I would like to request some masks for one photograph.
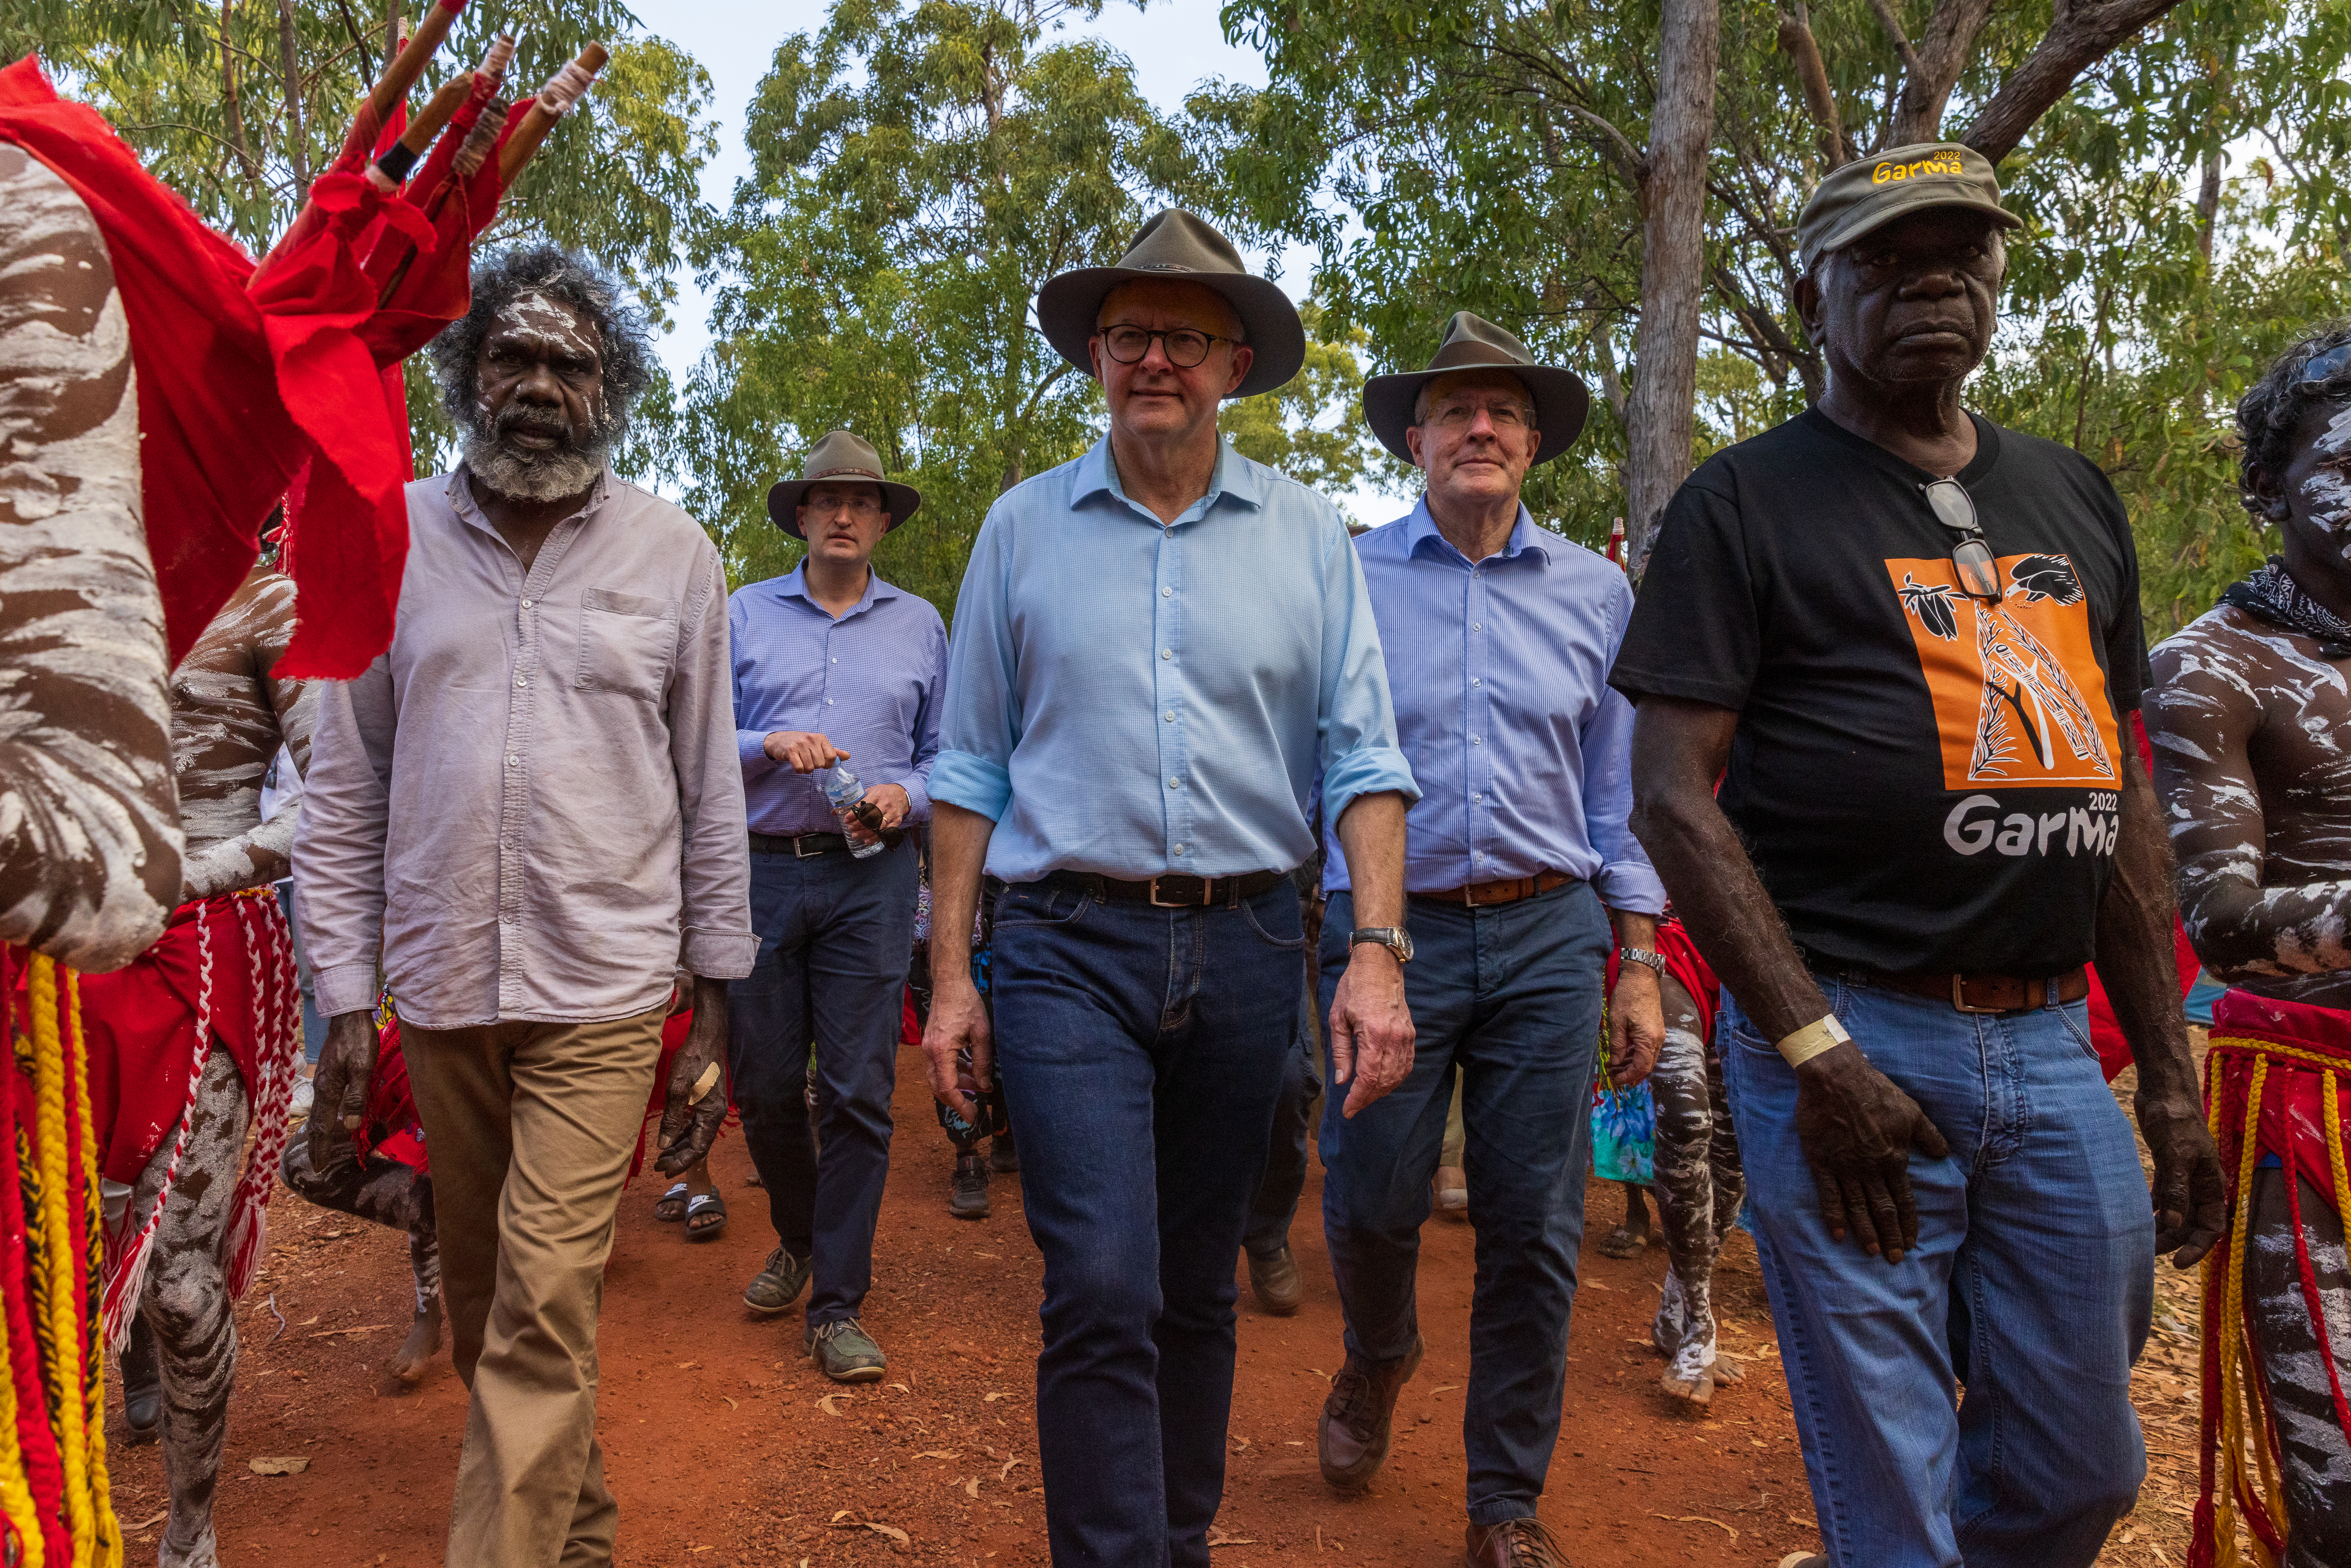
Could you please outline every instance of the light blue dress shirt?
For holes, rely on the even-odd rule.
[[[941,689],[946,673],[946,637],[939,613],[928,601],[892,586],[869,570],[866,592],[838,621],[809,594],[803,569],[736,591],[728,603],[736,720],[749,829],[780,836],[841,830],[820,788],[821,774],[801,775],[764,753],[765,735],[780,729],[820,733],[850,755],[848,766],[869,789],[885,784],[902,785],[909,799],[908,821],[927,820],[930,805],[929,779],[937,749]]]
[[[1553,870],[1591,882],[1607,906],[1630,913],[1662,913],[1666,892],[1628,825],[1633,706],[1606,683],[1635,601],[1624,571],[1604,558],[1535,525],[1523,506],[1501,554],[1473,564],[1438,532],[1424,497],[1408,515],[1364,535],[1355,541],[1380,632],[1403,747],[1424,793],[1408,815],[1405,888],[1427,893]],[[1351,885],[1334,841],[1324,885],[1335,891]]]
[[[1319,768],[1329,821],[1365,792],[1418,793],[1397,743],[1379,640],[1363,576],[1340,515],[1329,501],[1222,441],[1207,495],[1168,526],[1121,490],[1106,438],[1080,458],[1037,476],[996,500],[977,539],[959,596],[933,797],[995,820],[987,870],[1010,883],[1066,870],[1138,880],[1170,872],[1215,876],[1297,866],[1314,848],[1307,808]]]

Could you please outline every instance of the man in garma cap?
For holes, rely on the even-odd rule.
[[[1105,387],[1110,430],[1091,451],[1001,496],[981,528],[962,588],[933,789],[935,931],[969,931],[984,871],[998,880],[991,985],[1000,1053],[965,966],[938,964],[925,1045],[935,1094],[970,1120],[955,1054],[968,1046],[977,1082],[1001,1070],[1019,1145],[1028,1223],[1046,1261],[1037,1418],[1051,1551],[1056,1563],[1165,1563],[1204,1568],[1221,1493],[1235,1352],[1234,1267],[1299,1019],[1304,939],[1292,870],[1314,850],[1306,805],[1316,780],[1354,886],[1359,951],[1331,1006],[1332,1081],[1352,1115],[1397,1084],[1411,1063],[1402,893],[1405,809],[1417,791],[1397,743],[1378,635],[1346,526],[1331,502],[1236,452],[1215,427],[1220,400],[1279,388],[1301,367],[1304,335],[1290,300],[1199,218],[1171,209],[1146,224],[1120,264],[1057,276],[1035,301],[1045,337]]]
[[[747,1145],[765,1187],[778,1244],[744,1293],[746,1305],[761,1316],[783,1313],[814,1275],[802,1343],[825,1375],[841,1383],[880,1380],[886,1358],[857,1317],[871,1283],[872,1247],[887,1172],[895,1056],[917,902],[917,847],[897,830],[927,817],[947,642],[934,606],[882,580],[869,564],[877,543],[920,506],[915,488],[886,479],[877,450],[850,431],[832,431],[814,446],[799,478],[777,483],[768,497],[770,518],[810,548],[791,573],[739,589],[728,601],[736,718],[749,827],[752,923],[760,945],[752,974],[729,983],[731,1080]],[[854,774],[866,793],[850,819],[838,818],[823,782],[841,767]],[[809,1041],[815,1041],[817,1124],[813,1139],[805,1101]],[[857,854],[886,834],[887,848]]]
[[[1384,445],[1424,471],[1426,488],[1412,511],[1356,542],[1385,654],[1403,749],[1425,791],[1409,814],[1405,872],[1416,1058],[1403,1086],[1357,1119],[1327,1114],[1322,1136],[1325,1234],[1346,1318],[1346,1355],[1319,1423],[1319,1458],[1326,1482],[1347,1491],[1367,1486],[1386,1455],[1395,1401],[1422,1357],[1414,1292],[1418,1246],[1458,1072],[1479,1256],[1463,1432],[1468,1464],[1468,1561],[1476,1568],[1552,1568],[1567,1559],[1536,1514],[1559,1425],[1587,1164],[1591,1096],[1613,920],[1625,954],[1610,1016],[1615,1082],[1646,1077],[1663,1040],[1656,925],[1665,892],[1627,826],[1633,707],[1606,680],[1635,601],[1625,573],[1605,559],[1536,526],[1519,496],[1528,468],[1566,452],[1585,420],[1589,393],[1571,371],[1538,363],[1513,334],[1463,311],[1424,371],[1372,378],[1364,390],[1366,418]],[[1329,904],[1319,960],[1325,991],[1341,987],[1365,950],[1344,940],[1358,922],[1348,865],[1334,854],[1323,876]]]
[[[1824,180],[1799,217],[1796,305],[1829,372],[1819,406],[1709,459],[1670,502],[1612,682],[1636,702],[1634,824],[1696,941],[1729,991],[1721,1050],[1761,1265],[1782,1343],[1823,1550],[1787,1560],[1818,1568],[2078,1568],[2096,1559],[2113,1522],[2134,1506],[2147,1461],[2128,1383],[2149,1325],[2154,1252],[2192,1264],[2215,1240],[2225,1201],[2179,1003],[2167,834],[2127,721],[2147,677],[2132,531],[2100,469],[2070,449],[1999,427],[1962,408],[1959,391],[1991,341],[2009,214],[1987,160],[1965,146],[1926,143],[1847,164]],[[2137,1065],[2137,1122],[2154,1159],[2152,1207],[2129,1124],[2105,1084],[2087,1030],[2085,962],[2094,959]]]

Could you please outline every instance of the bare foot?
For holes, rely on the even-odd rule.
[[[1701,1407],[1710,1403],[1714,1391],[1716,1379],[1713,1367],[1702,1370],[1693,1378],[1676,1377],[1674,1369],[1669,1368],[1661,1379],[1661,1386],[1668,1396]]]
[[[436,1294],[426,1306],[416,1314],[405,1342],[391,1361],[391,1372],[401,1382],[413,1385],[423,1377],[432,1358],[441,1349],[443,1313],[441,1299]]]

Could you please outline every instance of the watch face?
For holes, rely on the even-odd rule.
[[[1403,928],[1395,928],[1393,932],[1400,961],[1408,962],[1412,960],[1415,951],[1408,931]]]

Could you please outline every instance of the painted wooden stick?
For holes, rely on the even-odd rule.
[[[375,110],[378,124],[383,124],[419,78],[466,4],[466,0],[437,0],[371,91],[368,104]]]
[[[499,174],[502,188],[510,187],[525,164],[557,123],[584,94],[609,58],[608,49],[600,42],[590,41],[583,47],[578,57],[548,82],[507,141],[500,153]]]

